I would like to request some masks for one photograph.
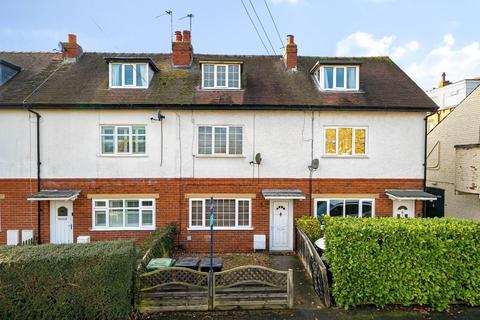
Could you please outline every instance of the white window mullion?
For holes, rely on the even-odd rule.
[[[229,155],[230,154],[229,149],[229,143],[230,127],[229,126],[225,127],[226,129],[226,155]]]
[[[215,147],[215,131],[216,127],[214,126],[210,127],[212,128],[212,155],[216,154]]]
[[[239,203],[239,199],[235,199],[235,227],[238,227],[238,215]]]
[[[202,224],[205,228],[206,226],[206,203],[205,199],[203,199],[201,200],[202,204]]]

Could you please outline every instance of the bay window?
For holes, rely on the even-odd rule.
[[[213,213],[214,219],[214,229],[234,229],[251,228],[251,199],[214,199],[213,205],[214,209]],[[189,224],[191,229],[208,229],[210,226],[210,199],[190,199]]]
[[[155,229],[155,199],[93,199],[93,229],[98,230],[137,230],[135,229],[142,230],[142,229],[151,230]]]
[[[366,155],[367,143],[367,128],[363,127],[326,127],[324,137],[324,155],[345,156],[362,156]]]

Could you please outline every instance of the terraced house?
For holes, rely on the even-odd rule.
[[[319,215],[369,217],[422,217],[423,201],[436,199],[424,191],[425,115],[437,108],[431,99],[388,57],[363,58],[298,56],[294,37],[289,35],[284,56],[243,56],[194,54],[189,31],[177,32],[169,54],[133,54],[84,52],[72,34],[59,53],[0,52],[0,244],[15,244],[33,237],[43,243],[67,243],[85,239],[96,240],[127,238],[142,239],[157,227],[176,221],[180,229],[179,243],[191,251],[208,251],[210,197],[214,198],[215,251],[252,251],[254,247],[272,250],[293,250],[294,218],[303,215]]]

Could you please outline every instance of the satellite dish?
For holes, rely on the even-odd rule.
[[[317,170],[319,167],[319,159],[313,159],[310,166],[308,166],[308,169],[311,171]]]
[[[258,165],[260,165],[262,160],[261,155],[261,153],[257,153],[255,156],[255,163]]]

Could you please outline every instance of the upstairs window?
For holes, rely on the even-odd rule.
[[[239,126],[199,126],[198,131],[198,155],[243,155],[243,127]]]
[[[147,63],[110,63],[110,88],[148,88],[148,79],[149,79]]]
[[[20,71],[20,67],[15,66],[10,64],[11,63],[0,61],[0,86],[2,85],[12,78]]]
[[[322,90],[326,90],[347,91],[359,90],[359,66],[321,66],[315,71],[314,75],[317,82]]]
[[[324,154],[328,156],[362,156],[366,155],[367,128],[359,127],[325,127],[324,148]]]
[[[101,155],[127,155],[131,154],[136,155],[146,154],[146,131],[145,126],[115,126],[101,126]]]
[[[209,89],[240,89],[240,64],[202,64],[202,88]]]

